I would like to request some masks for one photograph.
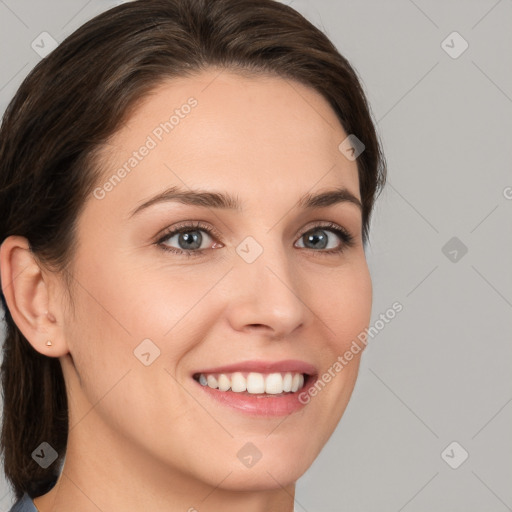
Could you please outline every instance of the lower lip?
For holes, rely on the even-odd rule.
[[[256,416],[263,416],[272,417],[285,416],[295,412],[303,408],[308,403],[302,403],[299,399],[300,393],[307,393],[307,389],[313,384],[316,379],[314,376],[307,376],[304,386],[298,391],[293,393],[289,393],[279,396],[269,394],[253,395],[242,393],[238,393],[231,391],[222,391],[201,385],[199,382],[193,379],[203,390],[209,396],[220,403],[249,415]]]

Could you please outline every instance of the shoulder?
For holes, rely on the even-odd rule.
[[[37,508],[35,506],[33,501],[26,492],[12,507],[8,512],[37,512]]]

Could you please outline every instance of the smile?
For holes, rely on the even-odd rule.
[[[274,395],[298,391],[303,388],[307,375],[302,373],[291,373],[293,372],[279,373],[280,372],[266,374],[255,372],[233,372],[235,373],[205,374],[201,373],[193,376],[201,385],[222,391],[231,391],[235,393],[260,394]]]
[[[258,361],[246,361],[215,368],[203,369],[192,374],[193,379],[197,384],[200,393],[208,399],[226,409],[249,416],[272,417],[289,415],[300,410],[307,404],[299,399],[300,395],[316,382],[318,375],[317,367],[303,361],[293,360],[272,362]]]

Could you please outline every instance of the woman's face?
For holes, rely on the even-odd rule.
[[[337,147],[347,136],[326,100],[311,88],[275,77],[246,78],[231,72],[210,69],[195,77],[170,81],[159,86],[111,139],[101,160],[104,173],[77,222],[78,250],[72,263],[74,315],[65,317],[64,334],[71,356],[61,357],[70,399],[70,444],[111,457],[109,464],[130,464],[147,476],[158,467],[156,479],[189,478],[226,489],[262,489],[290,485],[306,471],[331,435],[347,406],[357,375],[361,352],[339,372],[331,369],[370,322],[372,295],[371,281],[362,244],[362,213],[355,201],[342,200],[305,205],[308,197],[341,188],[360,200],[357,162],[346,157]],[[286,387],[286,373],[307,373],[306,388],[330,369],[335,376],[307,401],[300,393],[277,395],[283,384],[275,373],[282,373]],[[210,389],[193,378],[203,372],[206,381],[243,387],[245,376],[253,394]],[[199,191],[213,195],[193,201],[160,196],[171,189],[187,195]],[[239,202],[239,208],[226,207],[218,200],[222,194]],[[336,231],[338,225],[354,238],[351,246]],[[214,370],[226,366],[227,379],[240,370],[231,382]],[[191,225],[180,234],[169,235],[170,230]],[[260,386],[268,385],[269,394],[262,394]]]

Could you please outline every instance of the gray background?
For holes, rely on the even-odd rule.
[[[382,138],[389,167],[389,180],[376,205],[367,255],[374,284],[373,322],[397,300],[404,309],[368,343],[353,397],[338,428],[314,464],[297,485],[296,511],[437,511],[512,511],[512,382],[511,375],[512,279],[512,198],[511,156],[512,114],[512,0],[447,1],[405,0],[377,1],[285,0],[325,32],[361,75]],[[0,0],[0,108],[2,112],[24,77],[40,58],[30,45],[43,30],[60,41],[90,17],[120,2],[92,0]],[[13,498],[3,480],[0,484],[0,511],[8,510]],[[456,30],[470,46],[455,59],[444,50],[459,53],[463,41],[447,36]],[[455,470],[447,464],[460,463],[464,449],[470,457]],[[444,452],[454,440],[459,444]],[[455,236],[454,244],[442,249]]]

